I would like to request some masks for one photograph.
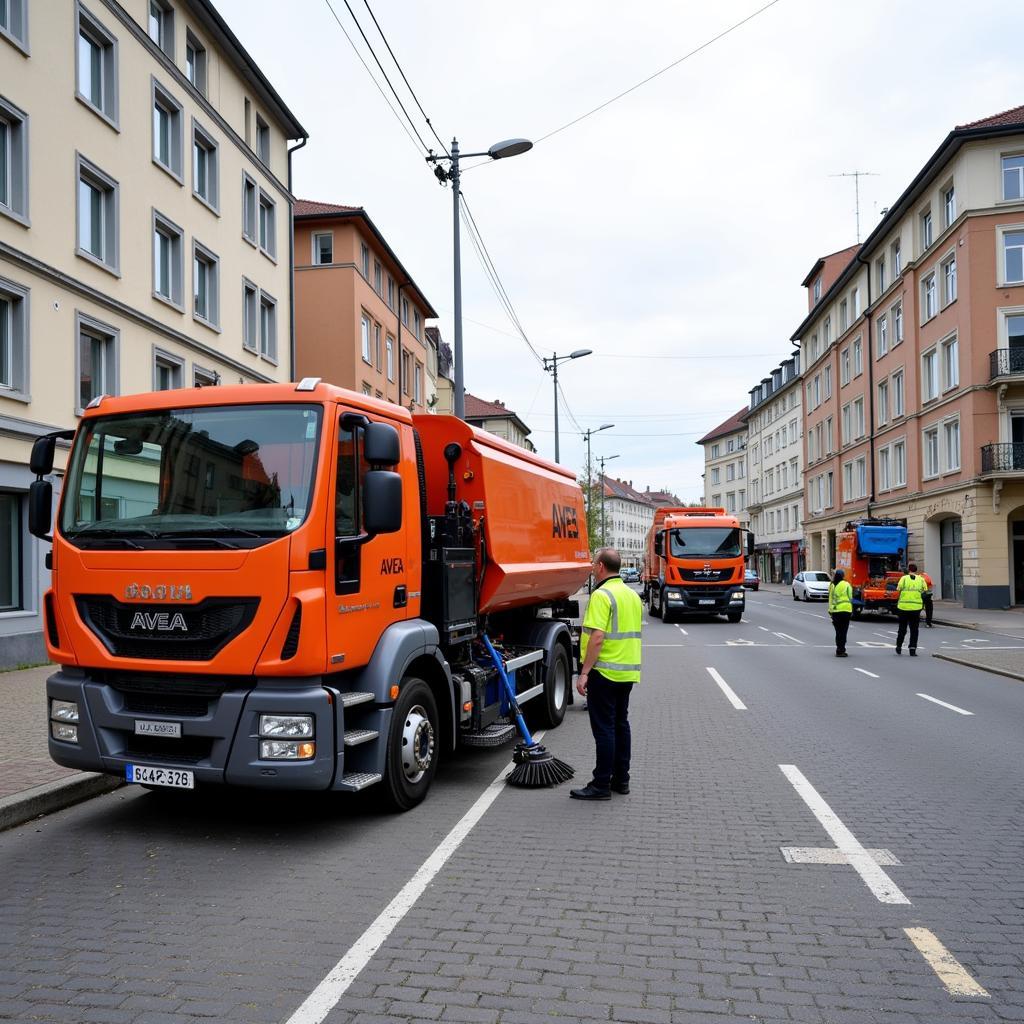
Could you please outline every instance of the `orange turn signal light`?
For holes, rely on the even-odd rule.
[[[303,742],[298,745],[298,753],[297,755],[299,759],[306,759],[314,757],[316,748],[314,742]]]
[[[393,685],[390,689],[390,699],[394,700],[398,698],[400,687],[397,685]]]
[[[468,701],[463,704],[462,710],[467,713],[472,711],[472,701]]]

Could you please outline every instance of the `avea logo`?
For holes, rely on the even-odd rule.
[[[552,505],[552,537],[574,539],[579,537],[577,510],[571,506],[564,506]]]
[[[131,630],[144,629],[150,632],[171,632],[175,631],[188,632],[188,627],[184,617],[180,612],[176,613],[160,612],[155,613],[138,611],[134,615],[130,625]]]
[[[402,558],[398,557],[386,558],[382,560],[381,571],[381,575],[400,574],[404,573],[404,564]]]

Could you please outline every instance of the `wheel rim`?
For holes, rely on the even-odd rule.
[[[553,706],[556,711],[560,711],[565,704],[567,687],[567,672],[565,662],[560,658],[556,658],[553,677],[551,694]]]
[[[402,761],[404,774],[408,782],[415,783],[420,781],[432,763],[435,744],[434,730],[425,710],[421,705],[416,705],[407,712],[402,739]]]

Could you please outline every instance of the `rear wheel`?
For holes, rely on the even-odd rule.
[[[649,594],[649,613],[653,618],[661,618],[661,606],[655,602],[655,596],[656,592],[660,593],[656,587],[652,585]]]
[[[434,696],[426,682],[417,678],[408,678],[403,683],[392,714],[386,757],[384,785],[387,801],[394,810],[406,811],[420,803],[426,795],[435,774],[439,756],[439,719]]]
[[[742,618],[742,612],[729,612],[727,616],[729,622],[734,624],[740,622]]]
[[[531,718],[539,728],[553,728],[561,724],[565,716],[571,682],[571,673],[569,657],[561,643],[556,643],[551,661],[546,676],[543,694],[531,701],[528,707],[532,710]]]

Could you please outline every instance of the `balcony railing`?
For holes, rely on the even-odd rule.
[[[981,447],[982,460],[982,473],[994,473],[1016,471],[1024,471],[1024,443],[1009,443],[992,444]]]
[[[1012,348],[998,349],[990,354],[990,380],[998,377],[1012,375],[1024,375],[1024,346]]]

